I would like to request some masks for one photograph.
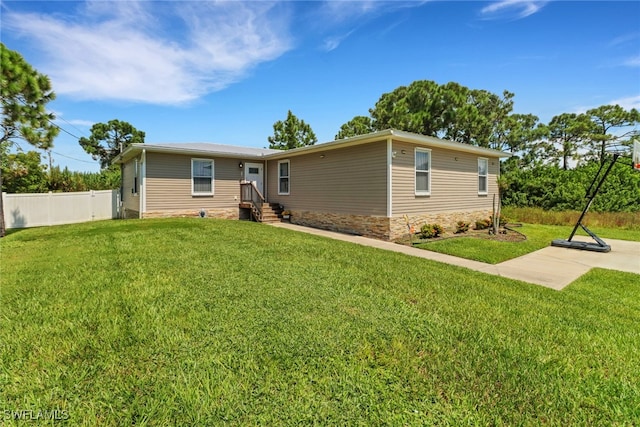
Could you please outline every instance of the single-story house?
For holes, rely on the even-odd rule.
[[[498,190],[497,182],[501,157],[509,157],[508,153],[397,130],[386,130],[331,142],[289,150],[275,150],[202,143],[132,144],[113,161],[122,166],[122,200],[125,217],[144,218],[178,216],[200,216],[267,221],[285,209],[291,216],[292,223],[391,240],[407,235],[406,216],[415,228],[425,223],[437,223],[450,228],[458,221],[472,221],[490,217]]]

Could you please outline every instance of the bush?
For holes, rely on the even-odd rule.
[[[462,221],[458,221],[456,225],[456,230],[455,232],[456,234],[463,233],[467,232],[469,230],[470,224],[466,222]]]
[[[489,228],[491,225],[492,224],[491,219],[484,219],[480,220],[477,220],[475,223],[475,229],[478,230],[483,230]]]
[[[531,167],[513,167],[506,168],[507,162],[503,164],[505,169],[501,177],[507,184],[502,192],[502,207],[540,208],[546,211],[581,211],[584,207],[586,202],[585,195],[600,166],[598,162],[591,161],[580,165],[574,169],[564,170],[553,165],[546,165]],[[591,212],[640,212],[640,174],[633,170],[629,165],[619,161],[613,167],[591,207]]]
[[[440,225],[436,224],[426,224],[421,227],[421,229],[420,234],[422,238],[433,238],[437,237],[444,232],[443,228]]]

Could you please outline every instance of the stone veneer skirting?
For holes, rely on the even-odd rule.
[[[484,209],[482,210],[452,211],[433,213],[413,214],[408,216],[409,222],[414,228],[415,232],[419,232],[421,227],[425,224],[439,224],[447,231],[454,232],[458,221],[464,221],[474,226],[476,220],[487,219],[492,215],[492,209]],[[404,216],[390,218],[391,240],[395,240],[409,236],[409,231]]]
[[[295,224],[351,234],[362,235],[390,241],[389,228],[389,218],[384,216],[369,216],[306,211],[299,211],[295,210],[291,212],[291,222]]]
[[[293,210],[291,214],[291,222],[295,224],[376,238],[384,240],[396,240],[408,236],[409,231],[403,215],[390,218],[385,216],[371,216],[301,211]],[[489,218],[491,210],[454,211],[434,213],[414,214],[409,216],[409,221],[417,233],[421,226],[428,223],[441,225],[447,230],[454,231],[458,221],[464,221],[473,224],[476,220]]]
[[[187,210],[179,210],[153,211],[142,213],[142,218],[161,218],[184,217],[200,217],[200,209],[189,209]],[[225,219],[231,219],[235,220],[239,219],[239,208],[227,208],[225,209],[205,209],[206,213],[206,217]]]

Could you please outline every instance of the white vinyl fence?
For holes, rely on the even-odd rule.
[[[102,190],[84,192],[62,193],[14,194],[2,193],[4,201],[4,213],[6,228],[23,228],[41,226],[47,226],[119,218],[119,190]]]

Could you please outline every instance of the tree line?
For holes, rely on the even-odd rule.
[[[15,153],[5,153],[1,158],[0,170],[3,176],[3,191],[9,193],[73,192],[83,191],[117,189],[120,185],[120,173],[119,168],[110,167],[102,169],[98,172],[85,172],[71,171],[67,167],[63,168],[56,166],[48,167],[42,163],[40,152],[34,151],[23,152],[19,151]]]
[[[604,105],[579,113],[565,113],[554,116],[548,123],[541,123],[536,115],[513,113],[514,94],[508,91],[498,95],[485,90],[471,89],[454,82],[442,84],[427,80],[419,80],[382,95],[367,115],[358,115],[342,125],[335,136],[336,140],[388,129],[397,129],[511,153],[512,157],[501,163],[500,186],[504,205],[522,207],[539,207],[550,210],[580,210],[584,203],[584,197],[600,165],[611,159],[611,151],[629,155],[633,141],[639,139],[640,113],[635,109],[627,110],[618,105]],[[591,207],[597,211],[640,211],[640,173],[635,173],[624,158],[613,169],[599,196]],[[291,148],[308,144],[295,138],[298,123],[304,123],[289,112],[287,120],[280,128],[288,129],[286,147]],[[312,133],[311,128],[305,123],[305,130]]]
[[[397,129],[487,148],[510,152],[519,158],[519,167],[529,168],[545,164],[557,165],[565,170],[571,169],[572,161],[578,164],[596,160],[604,163],[611,148],[629,152],[632,141],[640,135],[635,127],[640,123],[640,113],[635,109],[626,110],[618,105],[605,105],[580,113],[564,113],[553,117],[549,123],[541,123],[538,117],[532,114],[513,114],[514,94],[508,91],[498,95],[485,90],[471,89],[453,82],[441,85],[433,81],[419,80],[382,95],[373,108],[369,109],[369,116],[357,116],[341,126],[335,138],[340,139],[387,129]]]
[[[55,115],[46,109],[46,105],[56,97],[48,77],[34,69],[18,52],[7,48],[4,43],[0,43],[0,100],[1,104],[0,139],[0,189],[4,192],[15,192],[80,191],[118,188],[120,180],[120,169],[111,165],[113,159],[129,145],[135,143],[144,143],[145,133],[136,129],[127,122],[112,120],[107,123],[97,123],[91,127],[91,136],[79,138],[79,143],[87,153],[100,162],[101,171],[96,173],[74,172],[54,166],[47,167],[42,165],[40,151],[23,151],[17,141],[22,141],[37,149],[50,152],[55,138],[59,133],[60,127],[54,123]],[[0,237],[5,236],[4,209],[3,201],[0,197]],[[12,153],[12,148],[17,148],[16,152]]]

